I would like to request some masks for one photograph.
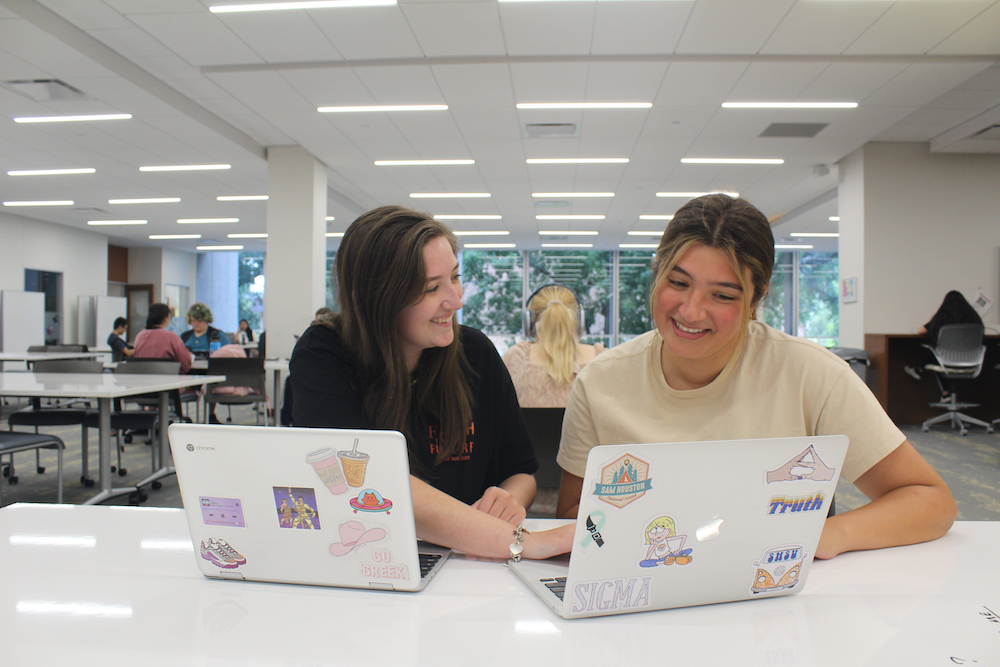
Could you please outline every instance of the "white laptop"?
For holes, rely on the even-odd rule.
[[[645,611],[793,594],[802,590],[833,498],[849,441],[845,435],[681,443],[597,446],[589,453],[571,556],[566,560],[509,562],[510,567],[562,617],[575,618]]]
[[[198,566],[205,576],[216,578],[402,591],[421,591],[451,551],[421,542],[418,549],[410,490],[408,458],[404,435],[394,431],[251,427],[175,423],[169,426],[169,441]]]

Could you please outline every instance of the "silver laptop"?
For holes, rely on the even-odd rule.
[[[802,590],[833,498],[849,442],[845,435],[681,443],[597,446],[589,454],[570,560],[509,562],[510,568],[562,617],[573,618],[627,613],[793,594]]]
[[[420,591],[450,554],[449,550],[420,542],[419,554],[410,489],[408,460],[405,437],[394,431],[382,431],[177,424],[170,425],[168,434],[197,564],[205,577],[401,591]]]

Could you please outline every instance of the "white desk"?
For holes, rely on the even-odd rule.
[[[26,362],[30,367],[30,364],[37,361],[60,360],[93,359],[104,356],[109,353],[105,352],[0,352],[0,368],[4,368],[2,362]]]
[[[568,621],[556,616],[501,564],[453,557],[424,592],[411,594],[208,580],[197,570],[182,510],[150,508],[13,505],[0,510],[0,559],[6,574],[0,593],[3,664],[78,665],[332,665],[551,667],[555,666],[792,665],[835,667],[862,665],[971,665],[992,667],[1000,662],[1000,625],[983,616],[987,608],[1000,613],[999,523],[961,522],[943,539],[924,545],[845,555],[815,564],[804,591],[796,596],[667,611]]]
[[[0,396],[17,396],[63,398],[93,398],[98,401],[100,426],[99,465],[100,491],[85,504],[94,504],[115,496],[135,491],[137,487],[112,488],[109,468],[111,459],[110,428],[111,399],[146,393],[160,393],[160,416],[161,468],[139,483],[139,487],[173,472],[172,468],[164,465],[169,459],[169,448],[166,431],[168,423],[167,417],[169,413],[168,392],[175,389],[223,381],[225,376],[154,375],[93,373],[36,373],[4,372],[0,375]]]

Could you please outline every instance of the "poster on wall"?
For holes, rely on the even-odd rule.
[[[972,305],[981,317],[987,313],[992,305],[992,301],[983,291],[980,286],[977,291],[972,301]]]
[[[841,303],[853,303],[858,301],[858,295],[857,291],[858,287],[858,277],[850,277],[841,279]]]

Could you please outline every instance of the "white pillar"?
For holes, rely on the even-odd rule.
[[[317,309],[325,304],[325,283],[327,174],[326,167],[298,145],[268,148],[267,246],[264,269],[265,291],[266,353],[268,357],[289,358],[293,349],[296,336],[307,328]]]

